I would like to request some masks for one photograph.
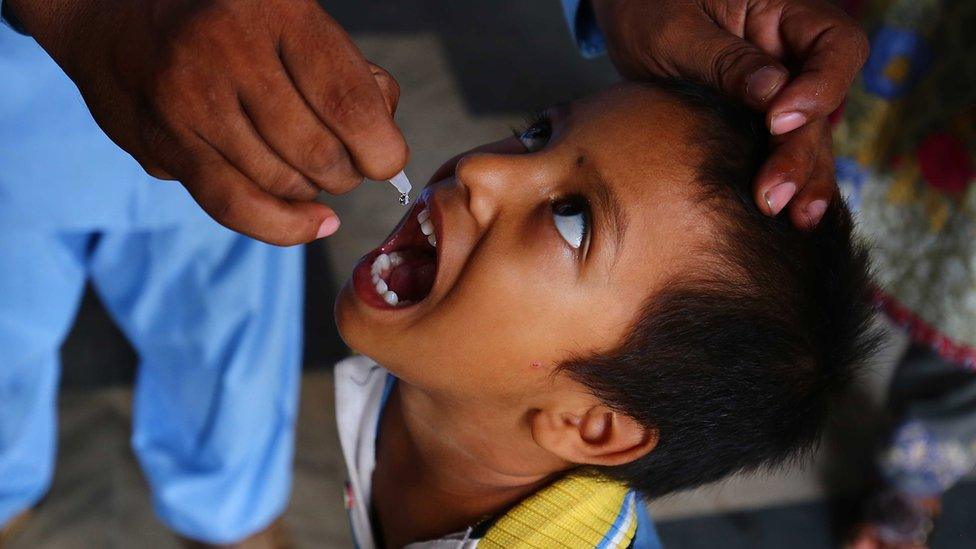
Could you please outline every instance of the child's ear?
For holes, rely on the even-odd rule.
[[[628,416],[616,412],[602,405],[594,405],[581,413],[539,410],[531,419],[532,437],[541,447],[565,461],[577,464],[612,466],[631,462],[644,456],[654,449],[658,441],[658,430],[646,428]]]

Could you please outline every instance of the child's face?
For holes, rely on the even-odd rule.
[[[393,235],[382,246],[364,257],[343,289],[335,309],[340,332],[347,343],[413,385],[453,397],[531,406],[545,395],[545,384],[552,383],[551,369],[566,360],[612,349],[621,343],[649,297],[672,275],[690,267],[695,248],[709,236],[701,211],[694,204],[694,162],[696,155],[689,112],[661,91],[629,83],[548,112],[551,127],[539,122],[520,136],[485,145],[448,161],[437,173]],[[424,237],[416,217],[426,208],[430,213],[437,248]],[[377,291],[375,280],[397,294],[398,306],[389,306]],[[399,250],[401,265],[387,268],[377,256]]]

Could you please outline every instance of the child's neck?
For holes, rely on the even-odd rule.
[[[464,530],[500,513],[549,482],[551,474],[511,474],[492,466],[492,462],[456,442],[466,439],[465,433],[456,433],[466,422],[457,420],[457,407],[441,409],[431,398],[399,382],[391,395],[382,416],[376,451],[376,465],[372,478],[372,510],[376,517],[375,525],[385,547],[400,547],[408,543],[433,539]]]

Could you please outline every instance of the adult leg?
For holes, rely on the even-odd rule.
[[[141,356],[135,393],[133,446],[151,486],[158,515],[170,527],[185,537],[208,543],[233,543],[265,528],[283,512],[289,498],[301,353],[303,249],[270,247],[213,224],[131,234],[105,235],[92,260],[92,277],[105,304]]]
[[[84,287],[86,250],[91,238],[88,234],[61,235],[25,230],[5,231],[0,243],[0,344],[0,528],[16,516],[36,503],[48,489],[52,478],[56,440],[56,397],[59,374],[59,349],[76,313]]]

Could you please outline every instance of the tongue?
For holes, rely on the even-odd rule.
[[[389,289],[396,293],[400,301],[409,301],[414,302],[422,300],[429,294],[434,282],[436,273],[436,257],[432,254],[415,250],[400,250],[399,252],[403,259],[402,263],[391,271],[387,282]]]

